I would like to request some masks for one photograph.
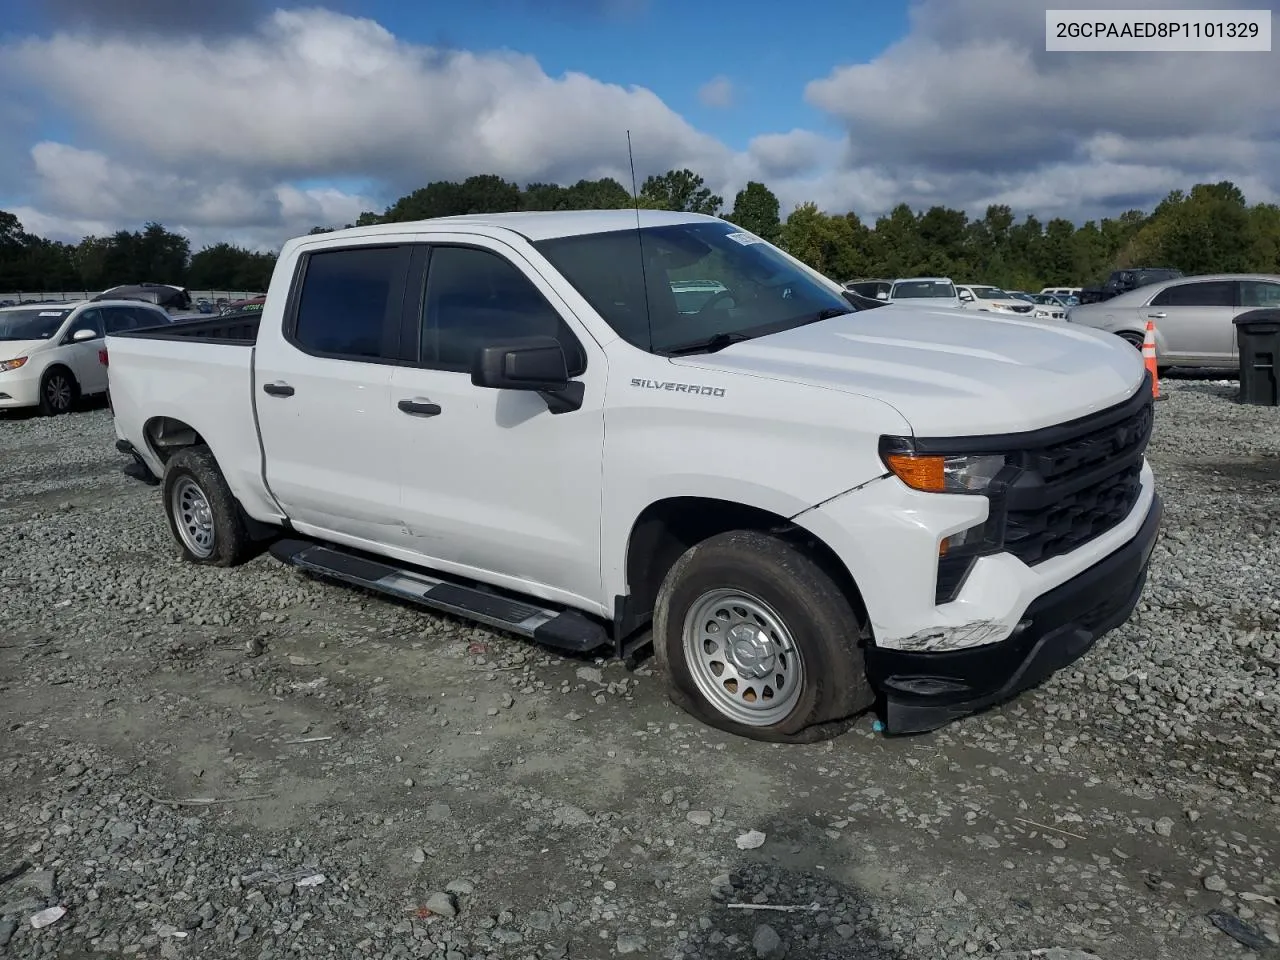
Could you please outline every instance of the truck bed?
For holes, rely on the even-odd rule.
[[[163,437],[193,430],[212,449],[219,451],[219,463],[234,494],[245,504],[261,505],[264,499],[253,392],[253,368],[260,315],[242,315],[184,321],[106,336],[110,393],[118,439],[126,441],[145,458],[149,469],[158,476],[163,472]]]

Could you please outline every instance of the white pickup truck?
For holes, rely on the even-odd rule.
[[[765,241],[715,217],[651,211],[591,211],[470,216],[358,228],[295,239],[283,246],[260,316],[195,321],[107,338],[117,446],[163,488],[163,503],[186,560],[231,566],[264,549],[306,572],[384,592],[567,650],[632,658],[649,641],[675,702],[707,723],[749,738],[797,742],[832,736],[874,707],[890,733],[921,732],[1010,698],[1076,658],[1130,615],[1142,591],[1162,509],[1144,453],[1152,427],[1152,388],[1136,350],[1103,331],[914,306],[857,310],[840,286]],[[694,282],[723,288],[681,307],[672,290]]]

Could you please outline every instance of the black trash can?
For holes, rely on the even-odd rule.
[[[1240,403],[1265,406],[1280,406],[1280,309],[1264,308],[1245,312],[1234,319],[1240,363]]]

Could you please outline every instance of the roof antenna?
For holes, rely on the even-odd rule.
[[[649,340],[649,352],[653,353],[654,347],[651,315],[645,258],[643,248],[643,238],[641,226],[640,208],[630,130],[626,130],[633,200],[636,219],[637,240],[639,250],[641,274],[644,297],[644,307]]]

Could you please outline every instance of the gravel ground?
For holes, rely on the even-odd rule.
[[[800,748],[735,740],[698,725],[669,704],[649,668],[552,656],[515,639],[313,580],[264,557],[230,572],[178,563],[155,490],[123,476],[108,412],[97,408],[56,419],[0,417],[0,954],[24,958],[129,955],[188,957],[672,958],[1146,958],[1256,956],[1280,945],[1280,599],[1280,412],[1236,404],[1236,385],[1166,379],[1151,456],[1167,501],[1166,525],[1140,612],[1074,667],[1009,705],[918,738],[885,739],[867,719],[838,741]]]

